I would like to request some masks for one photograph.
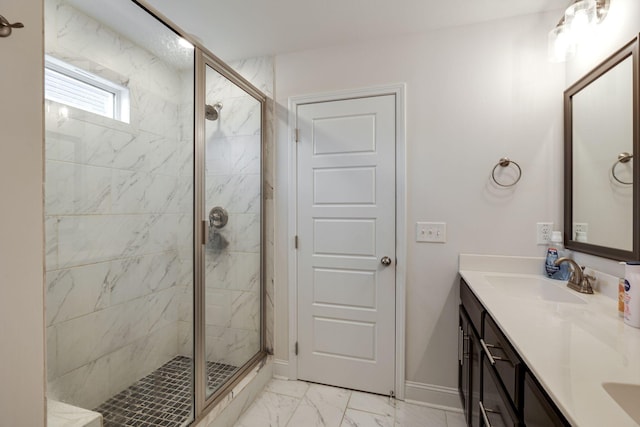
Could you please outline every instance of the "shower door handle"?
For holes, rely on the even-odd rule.
[[[208,234],[209,221],[205,220],[203,220],[201,225],[201,242],[202,246],[207,244]]]

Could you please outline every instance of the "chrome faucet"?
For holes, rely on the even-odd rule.
[[[594,293],[591,282],[597,279],[594,276],[588,275],[583,272],[584,267],[580,267],[575,261],[567,257],[562,257],[557,259],[554,264],[559,267],[561,263],[566,262],[571,266],[571,274],[568,281],[567,286],[568,287],[578,292],[588,294],[592,294]]]

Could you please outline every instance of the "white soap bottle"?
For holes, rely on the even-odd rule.
[[[625,279],[624,290],[625,294],[624,299],[624,322],[633,327],[640,328],[640,262],[635,261],[633,262],[627,262],[625,266]]]

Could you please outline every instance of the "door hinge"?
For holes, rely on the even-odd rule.
[[[297,249],[298,249],[298,245],[299,245],[298,241],[298,237],[297,234],[294,238],[294,248]]]
[[[296,143],[299,142],[299,128],[295,128],[294,131],[294,140]]]
[[[297,357],[299,351],[298,348],[298,342],[296,342],[294,346],[294,353]]]

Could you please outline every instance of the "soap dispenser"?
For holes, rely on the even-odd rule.
[[[552,234],[551,241],[547,249],[545,264],[545,274],[550,278],[558,280],[568,280],[570,276],[570,272],[568,263],[563,263],[558,266],[555,263],[557,259],[568,256],[568,252],[564,248],[562,234],[560,231],[553,231]]]

